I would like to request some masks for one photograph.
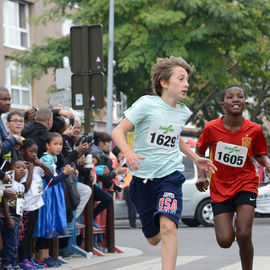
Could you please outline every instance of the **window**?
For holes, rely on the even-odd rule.
[[[27,82],[20,80],[20,73],[26,71],[26,67],[22,65],[8,59],[6,61],[6,87],[10,90],[12,101],[11,99],[12,107],[20,108],[24,108],[27,107],[31,105],[31,87],[28,82]]]
[[[25,3],[21,2],[17,2],[9,0],[3,0],[3,18],[4,40],[4,46],[11,47],[17,49],[24,49],[29,47],[29,27],[28,23],[29,13],[29,6]]]

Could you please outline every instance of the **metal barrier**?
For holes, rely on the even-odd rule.
[[[103,214],[102,219],[103,217],[101,230],[93,231],[93,205],[94,207],[93,198],[93,187],[89,177],[84,183],[91,187],[92,193],[90,198],[85,207],[84,212],[84,216],[85,228],[79,230],[83,230],[84,243],[82,248],[77,246],[76,241],[77,230],[76,227],[76,213],[74,213],[72,222],[68,224],[68,235],[58,237],[60,238],[63,237],[69,237],[68,244],[65,250],[73,254],[80,254],[87,258],[91,258],[94,254],[100,256],[105,256],[105,254],[94,247],[94,234],[100,233],[104,233],[106,245],[109,253],[115,253],[113,252],[123,253],[123,250],[115,246],[114,221],[114,206],[112,201],[108,208],[104,210],[107,213],[104,215],[105,212],[100,214],[101,215]],[[56,260],[66,263],[67,262],[59,257],[59,240],[57,236],[51,240],[50,251],[51,256]],[[113,194],[113,191],[108,191],[112,194]]]

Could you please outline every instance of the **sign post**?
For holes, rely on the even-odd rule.
[[[70,37],[71,47],[71,70],[73,74],[71,78],[72,100],[72,105],[73,109],[79,109],[84,110],[84,114],[85,132],[90,132],[90,113],[91,109],[104,108],[104,94],[103,71],[103,64],[102,25],[100,24],[95,24],[93,25],[77,26],[71,27]],[[93,192],[85,208],[85,250],[88,252],[93,252]]]
[[[72,105],[73,109],[77,109],[84,110],[85,128],[85,132],[90,132],[90,109],[96,109],[103,108],[104,104],[103,59],[102,26],[101,24],[92,24],[94,25],[77,26],[71,27],[70,42],[71,40],[71,70],[73,74],[71,79],[72,97]]]

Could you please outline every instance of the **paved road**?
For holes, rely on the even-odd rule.
[[[238,253],[238,247],[236,242],[228,249],[223,249],[219,248],[216,242],[213,228],[207,228],[201,227],[193,228],[181,226],[179,230],[178,242],[179,246],[177,265],[176,269],[187,270],[240,270],[241,266]],[[107,255],[103,258],[98,258],[88,259],[94,263],[86,267],[86,265],[74,268],[68,265],[64,269],[107,270],[161,270],[160,253],[161,245],[153,247],[148,245],[139,229],[117,229],[115,233],[116,244],[120,247],[128,247],[126,254],[131,256],[126,257],[122,254],[116,255]],[[270,219],[260,219],[255,220],[253,231],[253,240],[255,251],[254,270],[270,270]],[[84,261],[81,258],[80,262]]]

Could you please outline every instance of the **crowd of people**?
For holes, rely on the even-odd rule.
[[[114,201],[110,191],[122,192],[118,179],[126,177],[127,167],[119,160],[120,150],[116,157],[110,149],[112,139],[110,135],[104,132],[82,133],[80,122],[74,116],[72,112],[58,105],[38,109],[34,107],[24,112],[18,111],[9,112],[11,104],[11,97],[8,89],[0,86],[0,116],[7,112],[6,123],[0,118],[1,161],[0,180],[0,187],[1,207],[0,211],[1,249],[1,269],[41,269],[47,267],[55,267],[60,266],[60,262],[51,257],[49,252],[50,240],[55,237],[68,235],[68,223],[76,221],[76,228],[84,228],[80,217],[93,191],[93,225],[95,230],[100,230],[99,226],[95,221],[96,217]],[[90,166],[85,166],[86,160],[90,155]]]

